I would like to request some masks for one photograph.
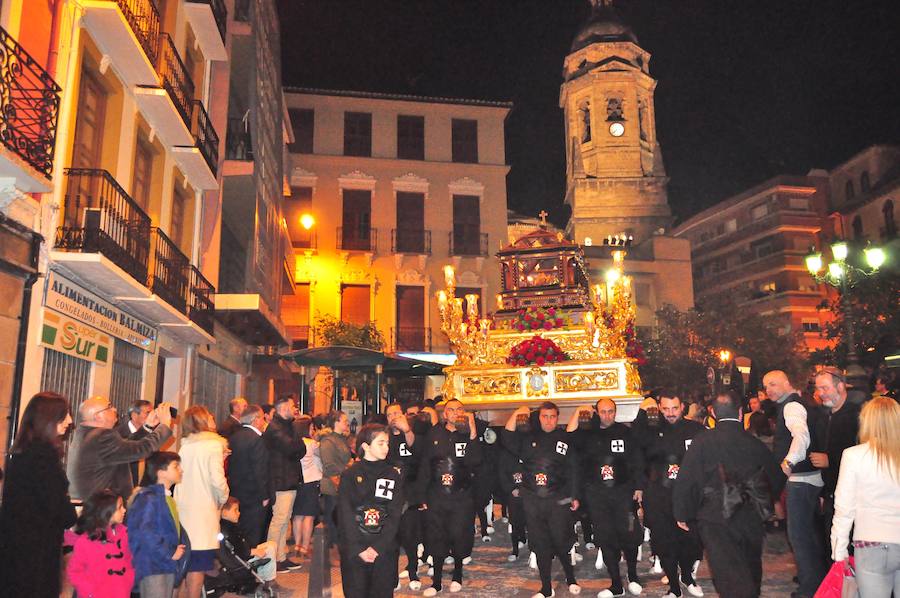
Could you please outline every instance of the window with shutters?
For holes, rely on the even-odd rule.
[[[367,157],[371,157],[372,139],[372,113],[345,112],[344,117],[344,155],[348,156]]]
[[[424,160],[424,116],[398,115],[397,120],[397,159]]]
[[[124,415],[133,402],[141,398],[141,392],[143,377],[144,351],[138,347],[120,339],[115,339],[115,343],[112,361],[110,401],[117,409],[120,416]]]
[[[426,254],[424,216],[424,193],[397,192],[395,247],[395,253]]]
[[[341,290],[341,321],[359,325],[364,325],[370,321],[370,289],[369,285],[342,285]]]
[[[314,152],[314,110],[310,109],[289,109],[289,116],[292,128],[294,139],[293,143],[289,145],[289,151],[293,153],[310,154]]]
[[[216,421],[223,421],[228,415],[228,404],[230,400],[238,396],[238,378],[236,374],[203,357],[198,357],[195,367],[192,388],[192,404],[205,406],[215,417]]]
[[[342,224],[339,235],[340,249],[367,251],[373,250],[371,223],[371,191],[365,190],[355,190],[343,189]]]
[[[453,216],[452,255],[480,255],[480,200],[479,196],[461,195],[453,195]]]
[[[424,286],[396,286],[396,326],[393,336],[395,351],[427,351],[426,342],[425,317],[424,310],[425,303]]]
[[[475,120],[461,119],[452,119],[451,129],[452,143],[452,161],[459,163],[478,163],[478,122]]]

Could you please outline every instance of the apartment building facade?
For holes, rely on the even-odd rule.
[[[497,261],[488,258],[507,242],[506,221],[507,208],[504,121],[512,106],[508,103],[310,89],[286,88],[286,94],[294,141],[290,148],[290,197],[285,197],[285,218],[296,257],[294,273],[297,284],[293,293],[284,295],[284,316],[293,346],[299,348],[315,342],[312,330],[317,316],[327,314],[354,323],[376,322],[391,351],[406,353],[450,353],[446,337],[441,333],[435,294],[444,287],[444,265],[455,267],[458,297],[471,292],[479,296],[480,312],[493,311],[500,281]],[[316,223],[307,230],[301,221],[305,213]]]

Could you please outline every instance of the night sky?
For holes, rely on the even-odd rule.
[[[620,0],[615,4],[651,57],[650,72],[659,81],[656,93],[657,130],[670,180],[669,201],[679,220],[777,174],[804,174],[811,168],[831,168],[873,143],[900,143],[900,0]],[[565,224],[569,209],[563,205],[565,160],[562,113],[558,106],[562,64],[574,36],[591,11],[587,0],[279,0],[282,23],[284,85],[512,101],[516,105],[507,122],[508,200],[510,208],[532,215],[546,208],[555,223]]]

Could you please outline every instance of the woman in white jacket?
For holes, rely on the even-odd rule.
[[[224,470],[227,441],[216,433],[215,417],[204,407],[196,405],[186,409],[182,419],[182,439],[179,453],[183,472],[182,482],[175,487],[174,497],[177,505],[181,525],[185,528],[191,543],[191,552],[187,577],[179,591],[179,598],[200,598],[204,576],[204,572],[214,568],[214,555],[219,546],[220,511],[229,495],[229,489]]]
[[[900,596],[900,405],[891,398],[881,397],[869,401],[861,411],[859,432],[861,444],[847,449],[843,452],[835,496],[835,511],[831,536],[833,560],[837,562],[847,559],[852,526],[856,576],[861,598],[890,598],[892,590],[895,596]]]

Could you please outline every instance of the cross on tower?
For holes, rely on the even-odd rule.
[[[547,225],[546,218],[548,215],[547,211],[541,210],[542,211],[538,214],[541,220],[541,225],[543,226]]]

